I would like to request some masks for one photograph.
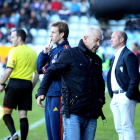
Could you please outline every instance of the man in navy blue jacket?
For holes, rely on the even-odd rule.
[[[118,134],[119,138],[119,140],[134,140],[136,139],[135,134],[135,129],[133,125],[134,123],[135,109],[139,93],[138,87],[139,85],[139,74],[138,67],[139,69],[138,61],[136,57],[133,52],[132,52],[125,46],[127,41],[127,36],[125,32],[123,31],[116,31],[112,34],[111,39],[111,43],[112,47],[116,50],[115,57],[112,61],[113,61],[109,71],[108,73],[107,80],[108,89],[110,96],[112,99],[110,106],[113,113],[114,118],[115,128]]]
[[[41,95],[37,97],[37,102],[40,102],[46,98],[45,106],[41,104],[38,105],[41,107],[45,107],[45,117],[46,125],[48,140],[62,140],[62,123],[60,111],[61,109],[61,95],[62,97],[61,90],[62,85],[61,82],[61,76],[59,76],[55,78],[55,79],[52,83],[46,95]],[[54,63],[59,56],[60,53],[65,49],[70,48],[69,42],[67,40],[69,32],[69,29],[67,23],[63,21],[58,21],[51,24],[51,29],[50,38],[51,36],[50,42],[39,55],[37,61],[37,70],[39,74],[45,73],[50,66]],[[54,49],[53,46],[51,43],[51,42],[57,45]]]

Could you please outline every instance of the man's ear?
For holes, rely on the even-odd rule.
[[[21,41],[22,40],[20,36],[18,37],[18,41]]]
[[[87,36],[83,36],[83,40],[86,41],[87,40]]]
[[[63,39],[64,36],[64,32],[60,33],[60,35]]]
[[[123,41],[124,43],[124,38],[122,36],[120,39],[121,44]]]

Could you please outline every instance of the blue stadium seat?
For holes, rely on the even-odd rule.
[[[109,25],[118,25],[118,21],[114,20],[109,20]]]
[[[99,24],[99,21],[94,18],[95,17],[90,17],[89,22],[91,24]]]
[[[79,24],[73,23],[69,23],[69,30],[77,30],[79,28]]]
[[[65,1],[64,0],[63,5],[69,9],[71,8],[72,2],[70,1]]]
[[[86,25],[89,21],[87,16],[81,16],[80,19],[81,24],[82,23],[86,23]]]
[[[46,43],[46,38],[44,37],[35,37],[34,40],[34,44],[39,45],[45,45]]]
[[[73,30],[70,30],[69,33],[69,37],[72,38],[76,38],[78,36],[78,32]],[[70,43],[71,43],[71,42],[70,41]]]
[[[79,28],[82,32],[83,31],[88,28],[88,24],[81,24],[83,23],[79,24]]]
[[[69,22],[74,23],[78,23],[79,21],[79,17],[77,16],[70,16],[69,21]]]
[[[55,22],[60,20],[60,17],[56,14],[51,16],[50,17],[50,22]]]
[[[1,29],[0,29],[3,34],[5,35],[7,32],[7,31],[6,27],[1,27]]]
[[[38,29],[37,33],[37,37],[38,36],[46,37],[47,35],[47,30],[45,29]]]
[[[30,34],[31,33],[33,37],[37,36],[37,29],[33,28],[31,28],[30,30]]]

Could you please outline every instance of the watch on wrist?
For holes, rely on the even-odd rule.
[[[5,88],[6,84],[4,83],[0,83],[1,86],[2,84]]]

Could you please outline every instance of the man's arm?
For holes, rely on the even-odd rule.
[[[1,83],[5,83],[10,75],[11,75],[13,69],[8,67],[7,69],[6,67],[6,69],[3,76],[1,80]],[[4,89],[5,88],[4,85],[0,85],[0,94]]]
[[[46,94],[52,82],[58,75],[62,74],[62,72],[66,71],[66,69],[70,67],[71,61],[71,56],[68,50],[69,49],[65,50],[61,53],[59,57],[56,61],[46,72],[43,78],[37,93],[36,98],[38,98],[38,96],[43,95],[47,96],[46,95]]]
[[[131,53],[128,55],[127,56],[125,60],[125,64],[127,68],[128,75],[130,80],[127,92],[126,91],[126,96],[130,99],[132,99],[135,95],[136,93],[137,95],[137,91],[139,83],[139,70],[138,72],[139,66],[138,61],[136,57],[133,53]]]
[[[50,52],[50,54],[52,50],[53,51],[52,47],[53,49],[53,45],[51,43],[51,38],[49,43],[50,44],[48,44],[45,46],[43,51],[41,52],[40,53],[37,59],[37,70],[38,74],[42,74],[46,72],[43,71],[47,71],[45,69],[49,67],[48,63],[50,58],[49,57],[48,53]]]
[[[34,88],[38,80],[39,76],[38,72],[37,74],[36,72],[33,78],[32,85],[32,90]]]

